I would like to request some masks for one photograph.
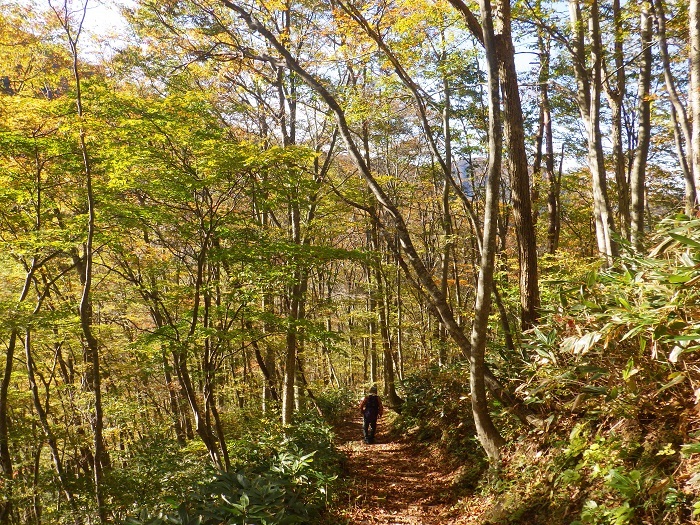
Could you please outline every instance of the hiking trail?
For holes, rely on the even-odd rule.
[[[453,474],[441,464],[438,458],[425,451],[419,451],[409,442],[389,435],[389,424],[384,417],[379,420],[375,444],[365,444],[362,439],[362,417],[358,416],[354,419],[349,419],[337,428],[339,447],[347,457],[347,471],[348,489],[347,500],[341,513],[350,525],[378,524],[383,525],[446,525],[450,520],[444,515],[449,511],[451,497],[450,482]]]

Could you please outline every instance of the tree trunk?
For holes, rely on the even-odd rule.
[[[693,173],[696,192],[696,209],[700,202],[700,4],[695,0],[689,1],[689,22],[690,36],[689,40],[690,54],[690,100],[692,120],[693,124],[691,145]]]
[[[167,352],[163,351],[162,354],[163,369],[165,384],[168,391],[170,412],[173,423],[173,429],[178,443],[183,447],[186,441],[186,436],[182,425],[179,402],[179,396],[175,390],[175,386],[172,378],[171,369]]]
[[[453,237],[452,216],[450,206],[450,190],[452,186],[452,135],[450,119],[452,115],[451,106],[451,92],[448,79],[446,74],[443,78],[443,93],[444,103],[442,119],[443,123],[443,135],[445,156],[444,163],[446,170],[443,174],[444,178],[442,190],[441,210],[442,214],[442,225],[445,238],[445,242],[441,254],[441,265],[440,284],[442,293],[449,301],[448,281],[451,258],[451,253],[453,249]],[[439,363],[442,367],[447,364],[447,351],[448,347],[447,334],[444,324],[440,322],[438,335],[439,353]],[[442,62],[446,59],[443,52]]]
[[[631,223],[629,190],[623,145],[623,103],[626,91],[626,81],[623,44],[624,40],[624,30],[622,26],[623,20],[620,5],[620,0],[614,0],[612,5],[614,29],[614,45],[613,60],[614,73],[606,74],[605,89],[611,110],[612,143],[618,198],[618,213],[620,220],[620,230],[622,237],[629,240]],[[610,78],[615,78],[615,84],[611,85]]]
[[[256,342],[253,346],[262,371],[264,375],[263,396],[263,412],[267,412],[269,402],[273,399],[276,403],[280,401],[277,391],[278,383],[278,377],[276,371],[276,361],[273,347],[267,343],[265,346],[265,354],[263,358]],[[263,293],[261,308],[264,315],[273,311],[273,301],[270,293]],[[264,320],[262,329],[264,334],[272,333],[273,329],[268,321]],[[263,228],[267,229],[269,220],[267,211],[263,211],[261,223]]]
[[[216,405],[216,370],[213,360],[213,353],[212,348],[213,344],[211,336],[206,336],[204,343],[204,352],[201,365],[202,365],[203,377],[202,393],[207,426],[214,429],[218,441],[218,445],[225,470],[230,470],[230,461],[223,428]],[[204,313],[203,324],[205,328],[211,329],[213,328],[210,315],[211,307],[211,286],[206,286],[204,293]],[[218,280],[219,268],[213,268],[213,279]],[[213,425],[211,421],[212,416],[214,420]],[[217,303],[217,307],[222,306]],[[220,326],[218,330],[223,330]],[[207,284],[211,285],[211,281]]]
[[[388,323],[386,312],[386,305],[387,301],[380,264],[378,260],[376,265],[371,268],[374,278],[374,285],[370,293],[374,296],[374,305],[375,309],[372,313],[377,315],[379,323],[383,354],[383,362],[384,394],[388,401],[388,405],[394,408],[398,409],[403,402],[396,392],[394,366],[389,336]],[[371,246],[375,253],[380,253],[379,239],[376,222],[373,219],[371,233]]]
[[[640,27],[642,49],[640,68],[638,93],[639,109],[637,147],[635,154],[630,180],[631,192],[631,242],[633,247],[637,252],[641,252],[643,248],[644,232],[645,192],[645,176],[651,136],[651,101],[650,94],[652,67],[652,22],[650,12],[649,0],[643,0]]]
[[[75,523],[80,525],[82,522],[72,491],[69,486],[61,458],[62,456],[52,430],[49,424],[46,412],[43,407],[40,398],[34,372],[35,368],[31,351],[31,332],[28,328],[25,333],[25,356],[28,379],[33,403],[48,445],[50,450],[56,475],[58,479],[60,488],[64,495],[71,509]]]
[[[368,327],[369,334],[368,338],[369,376],[369,383],[372,385],[376,384],[378,379],[378,360],[377,345],[378,331],[377,326],[378,324],[376,316],[378,312],[377,301],[377,293],[376,289],[377,285],[375,281],[371,264],[367,264],[365,269],[367,277],[368,295],[367,299]],[[368,237],[372,235],[370,230]]]
[[[72,69],[76,90],[76,102],[79,127],[79,144],[82,160],[86,191],[87,217],[87,231],[82,260],[84,272],[82,281],[83,289],[78,309],[84,341],[87,368],[85,381],[94,398],[94,412],[92,424],[93,433],[94,457],[93,471],[95,495],[99,520],[104,525],[107,521],[107,512],[103,492],[103,470],[107,462],[103,434],[104,424],[101,387],[100,355],[98,342],[92,331],[92,307],[93,245],[96,230],[95,217],[95,199],[93,187],[92,166],[86,142],[86,133],[83,122],[84,115],[81,88],[81,80],[78,65],[77,39],[82,28],[82,21],[74,37],[72,33],[66,5],[66,15],[63,24],[71,48],[72,60]],[[86,3],[83,7],[83,15],[87,7]]]
[[[490,417],[485,387],[485,366],[484,361],[493,282],[498,213],[498,199],[500,188],[502,141],[500,116],[499,75],[492,15],[490,0],[480,0],[485,53],[488,65],[487,78],[489,109],[489,155],[481,257],[471,338],[470,377],[473,416],[480,442],[492,463],[497,466],[500,461],[500,448],[504,445],[504,441]]]
[[[542,156],[544,169],[548,186],[548,195],[547,199],[548,209],[547,252],[551,254],[555,253],[558,247],[560,226],[559,207],[559,187],[557,178],[554,171],[554,160],[553,135],[549,94],[550,66],[550,46],[549,39],[545,40],[545,35],[539,34],[538,40],[540,55],[540,72],[539,76],[541,121],[544,152]]]
[[[696,187],[693,175],[692,134],[691,124],[688,118],[686,109],[681,101],[677,91],[670,65],[670,60],[666,36],[666,22],[664,0],[656,0],[652,4],[658,28],[659,52],[663,66],[666,89],[671,103],[671,117],[673,125],[675,143],[679,162],[682,168],[686,184],[686,203],[685,210],[687,215],[692,216],[696,200]],[[684,154],[684,143],[686,152]]]
[[[404,377],[404,364],[403,343],[404,339],[403,334],[403,310],[401,294],[402,292],[401,269],[397,264],[396,273],[396,301],[395,301],[397,320],[397,355],[398,359],[397,372],[400,380],[403,381]]]
[[[515,53],[512,38],[510,0],[497,0],[494,9],[497,14],[494,21],[494,44],[500,70],[500,85],[503,102],[503,118],[505,142],[512,195],[514,223],[518,241],[520,276],[521,325],[524,330],[536,325],[539,314],[540,301],[537,262],[536,238],[532,210],[527,154],[525,148],[523,117],[517,75],[514,58]]]
[[[290,425],[293,419],[295,403],[296,366],[298,343],[298,323],[300,312],[302,298],[301,281],[301,271],[294,271],[294,284],[292,284],[290,291],[290,305],[288,317],[288,325],[286,331],[286,342],[285,365],[283,381],[282,402],[282,421],[283,425]],[[293,220],[294,224],[293,228],[298,233],[299,224],[298,219],[298,213]],[[298,234],[293,234],[297,243],[299,239]]]
[[[9,448],[9,434],[8,429],[9,425],[8,414],[8,392],[13,368],[14,352],[16,347],[17,335],[17,329],[12,329],[6,352],[5,364],[2,379],[0,382],[0,466],[2,469],[3,484],[6,488],[2,497],[2,502],[0,505],[0,524],[5,524],[9,523],[12,510],[13,496],[12,484],[13,474],[13,467],[12,458]]]
[[[206,416],[198,403],[196,392],[190,376],[187,358],[187,348],[173,349],[174,365],[183,394],[189,405],[194,419],[195,427],[195,431],[202,441],[205,446],[214,465],[219,468],[223,468],[224,464],[210,426],[206,424]]]
[[[598,0],[592,0],[588,22],[590,41],[591,70],[589,75],[586,64],[585,30],[579,0],[569,0],[573,36],[574,68],[577,84],[577,100],[582,118],[587,131],[588,161],[592,179],[592,186],[595,229],[598,251],[605,259],[607,264],[612,264],[612,258],[617,255],[617,245],[613,238],[614,229],[607,191],[607,183],[600,127],[600,104],[602,84],[602,55],[599,16]]]

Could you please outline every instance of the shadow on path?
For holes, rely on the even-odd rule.
[[[375,444],[367,445],[362,441],[362,420],[360,416],[356,420],[347,421],[337,429],[341,449],[347,456],[347,477],[350,487],[344,515],[350,525],[378,524],[393,525],[444,525],[448,521],[440,515],[447,510],[449,498],[449,483],[451,475],[441,471],[439,459],[417,451],[407,442],[391,440],[386,431],[385,422],[380,419]]]

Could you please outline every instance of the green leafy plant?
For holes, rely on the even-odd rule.
[[[240,470],[213,473],[207,481],[194,488],[185,498],[168,498],[165,502],[171,508],[156,510],[142,509],[125,521],[127,525],[195,524],[200,525],[230,524],[251,525],[282,525],[313,522],[317,519],[329,500],[337,477],[339,454],[333,450],[331,429],[318,418],[309,417],[284,433],[277,424],[269,424],[266,430],[253,425],[259,434],[257,440],[243,438],[231,443],[231,450],[246,458],[247,462],[238,462]]]

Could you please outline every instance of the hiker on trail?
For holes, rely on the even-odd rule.
[[[377,386],[372,386],[369,391],[369,394],[361,401],[359,408],[363,416],[363,433],[365,443],[370,444],[374,443],[377,421],[377,419],[383,415],[383,406],[380,399],[377,394]]]

